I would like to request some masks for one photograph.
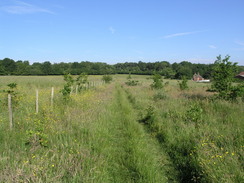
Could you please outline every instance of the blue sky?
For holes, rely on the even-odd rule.
[[[18,1],[14,0],[0,0],[0,59],[7,57],[16,60],[29,60],[31,63],[49,61],[53,63],[62,62],[86,61],[101,62],[112,64],[120,62],[136,62],[140,61],[149,62],[161,61],[180,62],[185,60],[196,63],[213,63],[220,53],[223,57],[227,54],[231,56],[231,61],[244,65],[244,0],[126,0],[22,0]]]

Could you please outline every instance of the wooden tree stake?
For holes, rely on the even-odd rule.
[[[39,103],[38,98],[38,88],[36,91],[36,113],[37,115],[39,108],[39,106],[38,101]]]
[[[78,93],[78,85],[76,85],[76,96]]]
[[[53,107],[54,95],[54,87],[52,87],[51,92],[51,107]]]
[[[11,94],[8,94],[8,106],[9,114],[10,128],[11,130],[13,127],[13,118],[12,105]]]
[[[71,89],[70,96],[73,92],[73,86],[71,86]]]

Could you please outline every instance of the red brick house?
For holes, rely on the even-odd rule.
[[[193,76],[192,80],[195,81],[200,81],[205,79],[198,73],[197,75],[196,72]]]
[[[237,78],[244,80],[244,72],[243,72],[239,73],[239,74],[234,77]]]

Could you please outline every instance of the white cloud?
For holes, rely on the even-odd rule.
[[[215,61],[211,58],[212,59],[208,58],[197,57],[193,58],[184,59],[186,60],[193,63],[200,63],[209,64],[214,62]]]
[[[37,6],[27,3],[20,1],[16,1],[14,5],[5,6],[1,7],[1,11],[2,10],[8,13],[15,14],[24,14],[41,13],[46,13],[53,14],[55,13],[47,9],[41,8]]]
[[[201,32],[205,32],[203,31],[195,31],[191,32],[186,32],[171,34],[167,35],[163,37],[164,39],[169,38],[182,36],[194,34]]]
[[[140,54],[144,54],[144,52],[139,50],[133,50],[135,53]]]
[[[213,45],[209,45],[209,48],[214,49],[218,48],[217,47]]]
[[[111,26],[109,27],[109,31],[113,34],[114,34],[116,30]]]
[[[235,41],[235,43],[239,45],[240,47],[234,50],[236,50],[243,51],[244,49],[244,42],[237,40],[239,41]]]
[[[244,46],[244,42],[239,41],[235,41],[235,43],[241,46]]]

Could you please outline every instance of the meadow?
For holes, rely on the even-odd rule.
[[[153,183],[176,182],[244,182],[244,106],[242,101],[230,102],[214,99],[210,96],[214,94],[205,91],[210,87],[210,83],[196,83],[188,80],[189,90],[180,91],[177,80],[164,80],[165,86],[161,89],[156,90],[151,88],[152,81],[151,76],[145,76],[131,75],[132,79],[138,81],[136,86],[129,86],[125,84],[129,75],[113,75],[113,80],[109,85],[101,82],[102,76],[89,76],[88,81],[94,84],[78,93],[72,92],[68,101],[64,99],[60,91],[64,85],[63,76],[0,76],[0,132],[0,182],[77,182],[98,183],[117,182],[125,183],[136,182]],[[12,99],[14,129],[10,129],[8,107],[6,90],[9,83],[17,83],[17,87],[14,91],[15,95]],[[39,92],[39,113],[35,111],[36,88]],[[54,87],[54,102],[51,106],[51,87]]]

